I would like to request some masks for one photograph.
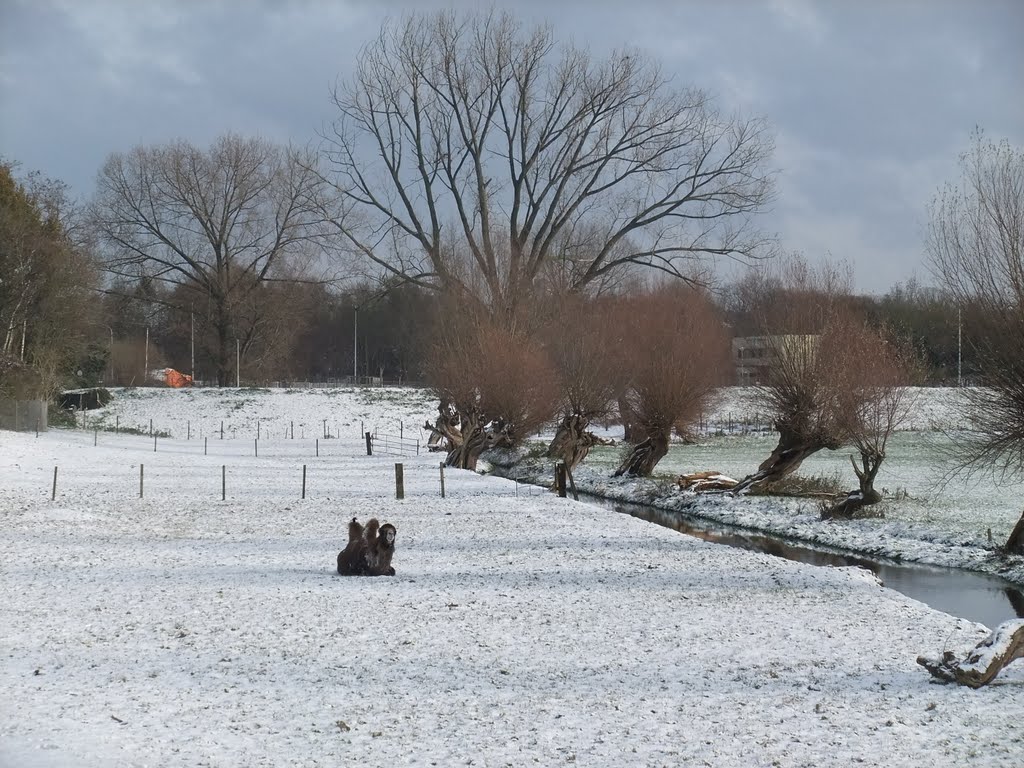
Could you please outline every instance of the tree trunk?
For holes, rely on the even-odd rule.
[[[772,453],[759,467],[757,472],[741,480],[734,489],[735,492],[742,492],[753,486],[766,484],[777,481],[797,470],[804,459],[829,446],[817,439],[803,439],[791,432],[780,430],[780,439]]]
[[[1024,555],[1024,512],[1016,524],[1009,537],[1005,546],[1005,550],[1009,553],[1020,555]]]
[[[439,414],[433,425],[428,422],[424,423],[424,429],[431,433],[427,445],[430,451],[443,451],[447,453],[462,443],[462,435],[460,429],[460,418],[458,412],[447,402],[443,400],[438,405]]]
[[[564,462],[570,471],[574,470],[586,457],[592,447],[596,444],[602,444],[607,443],[587,430],[589,423],[587,419],[579,414],[568,414],[562,420],[550,444],[546,455],[550,458],[557,458]]]
[[[669,436],[667,432],[650,432],[647,438],[633,447],[613,476],[627,475],[641,477],[649,477],[657,464],[668,452],[669,442]]]
[[[851,455],[851,462],[859,482],[859,489],[849,493],[843,501],[823,510],[821,515],[821,519],[853,519],[863,507],[876,504],[882,499],[881,495],[874,489],[873,484],[881,464],[885,457],[884,453],[870,448],[863,448],[860,454],[862,465],[858,466],[855,459]]]
[[[230,386],[230,374],[229,337],[230,325],[223,299],[215,298],[216,304],[216,319],[215,323],[217,335],[217,349],[216,353],[217,367],[217,381],[219,387]]]
[[[922,656],[917,657],[917,663],[927,669],[934,677],[947,682],[953,682],[973,688],[980,688],[993,680],[999,672],[1015,660],[1024,658],[1024,618],[1005,622],[998,627],[971,651],[961,663],[952,651],[945,651],[941,658]]]
[[[625,397],[620,396],[618,399],[618,407],[620,420],[623,428],[623,440],[628,443],[632,443],[634,438],[633,431],[633,421],[634,417],[631,409]]]

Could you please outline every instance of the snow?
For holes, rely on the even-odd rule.
[[[179,391],[123,392],[99,416],[104,424],[133,425],[145,435],[55,429],[41,435],[0,432],[0,650],[1,766],[635,765],[792,766],[849,765],[1017,766],[1024,758],[1024,665],[1016,661],[984,690],[934,684],[914,658],[948,649],[961,654],[988,635],[986,628],[930,609],[888,589],[860,569],[815,567],[714,545],[613,512],[468,472],[445,470],[446,498],[440,499],[438,454],[367,457],[360,430],[404,431],[407,438],[434,412],[429,397],[407,391]],[[351,516],[393,522],[398,529],[395,578],[343,578],[333,571]],[[394,499],[394,464],[403,461],[406,499]],[[168,438],[148,438],[149,417]],[[335,422],[332,439],[323,439],[323,418]],[[307,498],[301,499],[301,465],[307,465]],[[53,466],[59,466],[56,501],[51,501]],[[221,466],[226,467],[227,500],[221,502]],[[144,498],[139,498],[139,464],[145,464]],[[219,420],[235,438],[219,439]],[[263,437],[255,456],[256,419]]]

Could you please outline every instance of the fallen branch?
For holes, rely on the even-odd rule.
[[[953,652],[945,651],[940,658],[929,656],[918,656],[917,663],[925,668],[935,677],[946,682],[953,682],[973,688],[980,688],[993,680],[999,672],[1015,660],[1024,658],[1024,618],[1005,622],[998,627],[969,653],[963,661],[959,661]]]
[[[679,487],[684,490],[692,490],[698,493],[713,490],[729,490],[736,487],[738,481],[716,471],[705,471],[680,475],[676,482]]]

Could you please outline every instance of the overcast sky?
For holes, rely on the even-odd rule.
[[[928,282],[921,246],[926,204],[943,181],[958,179],[957,157],[978,125],[991,137],[1024,146],[1024,0],[854,0],[826,2],[795,0],[589,0],[521,0],[495,4],[530,21],[550,21],[559,37],[602,54],[623,45],[646,50],[679,82],[711,90],[726,109],[766,117],[775,131],[779,197],[763,220],[766,230],[779,233],[783,247],[815,259],[827,255],[854,263],[858,289],[878,293],[913,276]],[[377,32],[383,19],[413,8],[489,6],[493,3],[296,0],[0,0],[0,156],[68,183],[75,195],[90,196],[97,171],[109,153],[183,138],[202,146],[227,131],[301,144],[314,139],[318,128],[334,116],[327,94],[335,79],[349,74],[359,48]]]

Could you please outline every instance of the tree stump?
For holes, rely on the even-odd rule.
[[[969,653],[963,661],[959,661],[953,651],[945,651],[940,658],[929,656],[918,656],[917,663],[927,669],[934,677],[946,682],[953,682],[976,689],[988,684],[997,676],[999,672],[1015,660],[1024,658],[1024,618],[1005,622],[998,627]]]

